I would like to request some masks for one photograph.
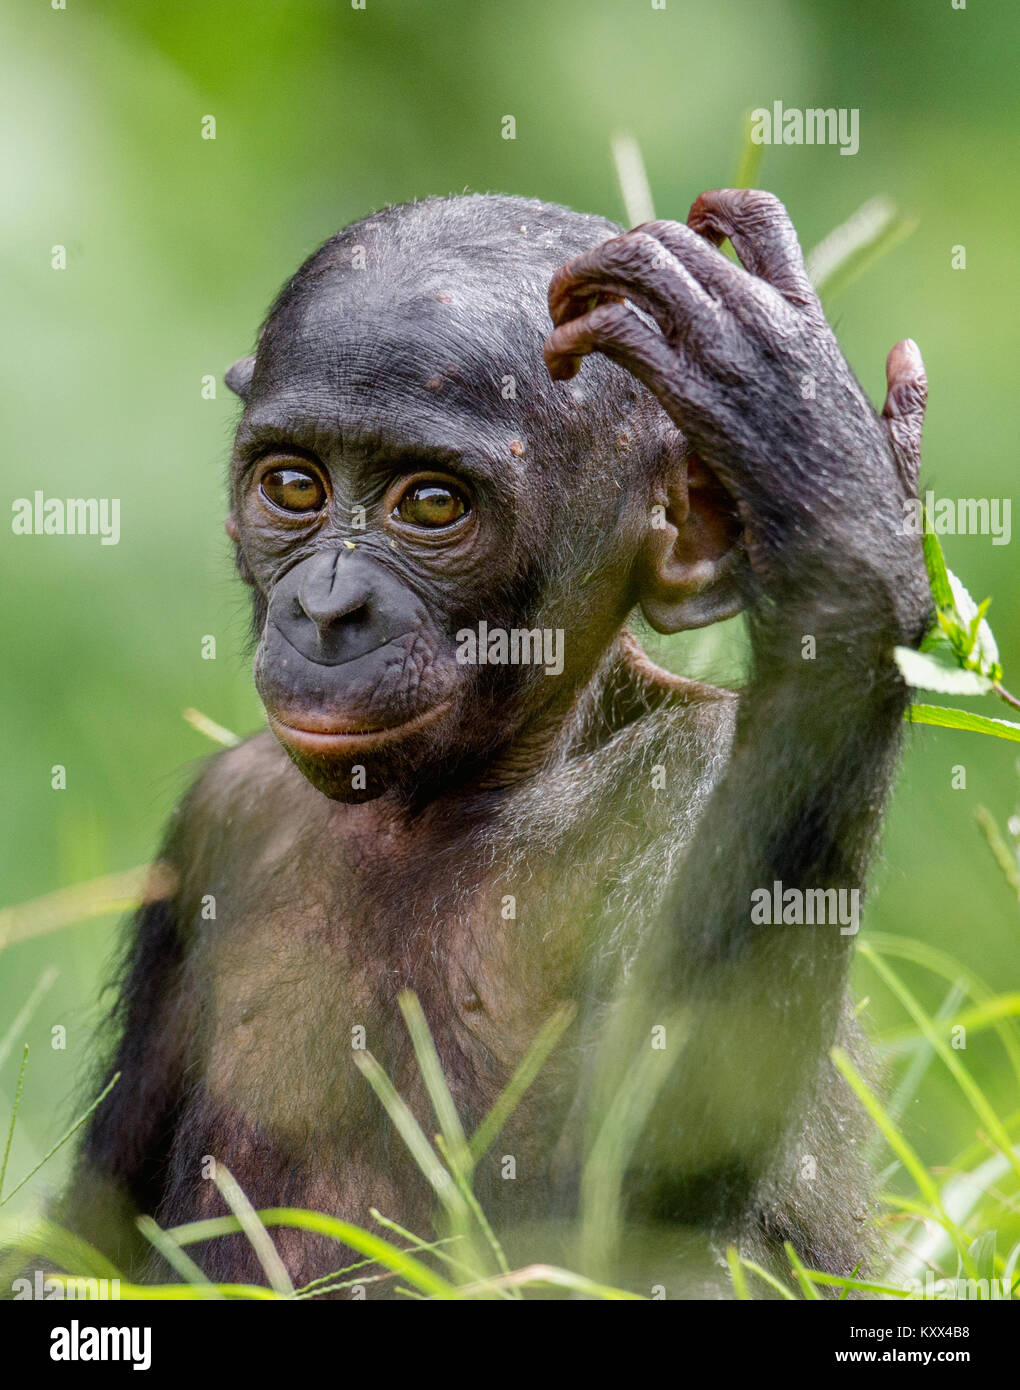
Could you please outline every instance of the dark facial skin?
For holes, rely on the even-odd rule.
[[[390,208],[337,234],[296,273],[272,308],[254,353],[226,377],[245,403],[232,463],[229,531],[255,602],[256,680],[272,730],[215,759],[178,811],[164,844],[162,885],[139,912],[116,1020],[118,1084],[91,1122],[64,1220],[109,1247],[95,1213],[128,1207],[180,1224],[225,1210],[202,1165],[209,1154],[226,1164],[256,1207],[303,1206],[366,1225],[371,1207],[426,1235],[432,1198],[352,1059],[351,1028],[359,1028],[427,1134],[435,1124],[399,1008],[402,989],[417,994],[467,1132],[485,1115],[555,1007],[575,1005],[577,1022],[475,1174],[481,1205],[509,1240],[526,1222],[572,1221],[585,1206],[584,1157],[603,1132],[631,1135],[620,1176],[623,1210],[639,1236],[654,1230],[668,1267],[633,1271],[616,1250],[585,1252],[583,1272],[639,1289],[669,1282],[669,1297],[726,1293],[722,1253],[730,1242],[786,1279],[788,1239],[809,1266],[849,1275],[863,1259],[867,1185],[850,1094],[829,1059],[832,1045],[856,1048],[846,986],[852,939],[835,924],[756,924],[749,906],[761,887],[862,893],[891,781],[908,697],[890,651],[920,641],[931,607],[919,539],[901,531],[902,500],[916,492],[926,388],[921,358],[909,340],[888,355],[886,406],[876,415],[842,356],[809,281],[787,212],[771,194],[720,189],[697,198],[686,225],[660,221],[624,234],[603,221],[524,199],[469,197]],[[665,634],[747,611],[752,665],[740,699],[656,669],[624,628],[634,607]],[[488,627],[564,630],[564,670],[458,662],[458,632]],[[350,1263],[358,1256],[290,1230],[275,1237],[296,1286]],[[210,1242],[199,1258],[212,1277],[238,1282],[263,1278],[249,1245],[242,1237]],[[620,1126],[655,1031],[668,1024],[654,1104]],[[694,1280],[677,1252],[694,1232],[701,1262]],[[497,1154],[518,1155],[520,1180],[503,1182]],[[512,1260],[549,1259],[525,1234]],[[728,236],[742,265],[717,250]]]
[[[650,490],[606,484],[618,462],[603,443],[582,466],[563,467],[564,423],[554,417],[558,389],[539,371],[543,327],[535,323],[533,378],[516,401],[502,399],[500,366],[486,342],[485,304],[435,290],[400,284],[400,271],[385,260],[371,272],[335,266],[310,289],[290,295],[263,331],[235,444],[229,532],[236,542],[242,571],[257,592],[255,680],[273,731],[305,775],[332,799],[361,802],[398,786],[403,792],[497,756],[512,741],[551,726],[569,705],[638,598],[635,564],[651,503]],[[482,620],[492,628],[567,628],[564,673],[548,678],[540,665],[459,665],[456,634]],[[535,586],[534,573],[558,568],[563,586],[586,578],[582,624],[555,591]],[[577,528],[581,507],[587,543],[582,567],[559,560],[564,538]],[[437,364],[435,343],[451,338]]]

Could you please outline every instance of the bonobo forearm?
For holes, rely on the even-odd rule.
[[[896,761],[907,693],[889,653],[900,632],[888,593],[868,589],[862,580],[849,586],[840,602],[806,594],[799,606],[762,601],[750,615],[755,666],[740,708],[733,754],[686,854],[660,932],[651,934],[634,993],[646,1026],[669,1015],[683,1020],[669,1076],[652,1113],[641,1150],[649,1170],[673,1183],[717,1168],[752,1180],[772,1163],[778,1146],[798,1133],[820,1072],[804,1059],[823,1057],[836,1038],[853,938],[858,930],[867,869]],[[821,593],[834,592],[822,568]]]
[[[719,1204],[765,1172],[783,1141],[801,1131],[819,1063],[835,1039],[867,866],[893,770],[908,694],[892,659],[894,645],[919,643],[929,620],[930,600],[920,543],[902,529],[903,499],[915,492],[926,387],[921,357],[909,339],[897,345],[887,360],[888,397],[877,417],[843,358],[805,271],[793,230],[779,202],[764,193],[725,190],[701,195],[687,225],[651,223],[564,267],[549,292],[556,327],[545,352],[554,375],[570,376],[584,352],[602,351],[643,380],[732,499],[742,532],[753,659],[730,760],[684,856],[673,893],[635,971],[622,1025],[636,1053],[654,1024],[673,1019],[661,1087],[643,1138],[640,1162],[660,1185],[715,1189]],[[712,249],[729,236],[746,270],[734,266]],[[627,298],[654,318],[658,332],[619,301]]]

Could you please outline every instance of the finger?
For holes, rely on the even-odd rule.
[[[554,275],[549,289],[549,305],[554,324],[558,326],[591,310],[606,298],[627,299],[650,315],[670,341],[684,343],[696,336],[709,337],[719,332],[719,305],[661,242],[642,232],[630,232],[607,242],[561,267]]]
[[[685,224],[666,220],[657,220],[642,225],[634,230],[653,237],[684,265],[708,293],[732,310],[745,306],[750,295],[755,295],[760,288],[756,279],[719,252],[710,241]]]
[[[899,472],[911,495],[916,491],[921,459],[921,441],[927,398],[927,378],[919,349],[912,339],[904,339],[892,348],[886,362],[887,394],[882,415]]]
[[[799,242],[791,221],[782,203],[773,195],[764,191],[723,189],[704,192],[693,203],[687,220],[690,227],[717,247],[728,236],[743,266],[752,274],[773,285],[790,303],[821,316],[820,303],[807,275]]]
[[[555,380],[567,380],[577,373],[583,356],[598,351],[629,371],[651,390],[676,423],[693,402],[684,389],[684,380],[692,375],[692,369],[682,353],[671,347],[661,335],[624,304],[608,303],[557,327],[546,341],[543,353],[550,376]]]

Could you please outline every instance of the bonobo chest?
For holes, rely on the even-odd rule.
[[[728,753],[732,714],[726,702],[712,699],[650,714],[543,776],[506,790],[461,792],[412,815],[383,799],[355,806],[332,803],[307,782],[270,735],[259,736],[218,759],[193,796],[185,829],[182,916],[191,937],[184,993],[194,1001],[193,1066],[204,1078],[209,1101],[288,1150],[314,1141],[326,1167],[346,1164],[363,1145],[366,1174],[376,1172],[380,1127],[389,1124],[356,1061],[370,1051],[427,1128],[434,1126],[399,1003],[402,991],[414,991],[422,1006],[458,1109],[469,1129],[490,1109],[537,1035],[563,1002],[576,1002],[581,1013],[509,1125],[546,1154],[578,1088],[573,1069],[584,1052],[582,1030],[597,1025],[598,1008],[665,899],[677,848],[692,827]],[[202,910],[213,899],[215,919]]]
[[[249,791],[222,821],[206,829],[202,881],[191,882],[194,989],[202,995],[198,1033],[209,1089],[256,1124],[298,1139],[348,1123],[351,1113],[376,1104],[355,1064],[355,1052],[370,1050],[413,1104],[420,1087],[398,998],[407,989],[419,997],[456,1099],[468,1120],[486,1112],[540,1029],[561,1002],[584,995],[588,941],[597,937],[610,848],[603,844],[601,865],[573,863],[567,880],[558,847],[509,830],[501,843],[475,833],[469,807],[407,819],[376,802],[349,807],[330,803],[306,783],[275,747],[258,740],[244,750]],[[197,905],[215,902],[213,920]]]

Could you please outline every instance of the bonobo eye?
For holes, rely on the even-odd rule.
[[[310,470],[288,467],[280,467],[267,472],[260,482],[260,489],[264,497],[277,508],[292,513],[308,513],[320,510],[324,505],[326,498],[325,488],[317,475]]]
[[[467,513],[468,505],[463,495],[450,485],[434,481],[414,483],[403,495],[395,508],[395,515],[404,523],[423,528],[439,528],[451,525]]]

